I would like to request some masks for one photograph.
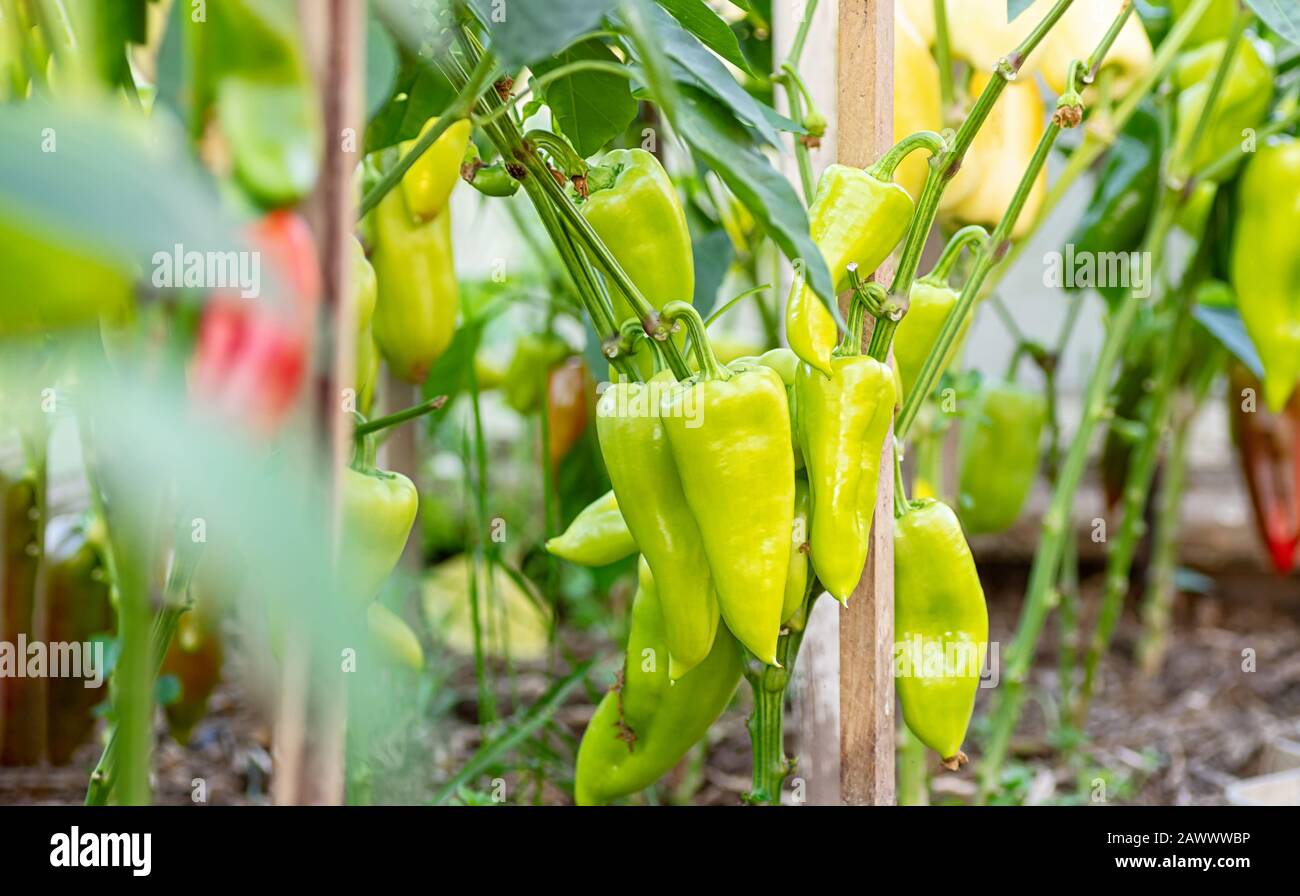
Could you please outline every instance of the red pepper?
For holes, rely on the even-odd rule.
[[[269,435],[281,424],[297,400],[308,370],[315,316],[321,290],[318,258],[310,229],[302,218],[293,212],[281,210],[268,214],[250,229],[250,240],[277,286],[292,292],[292,302],[266,303],[226,293],[211,296],[201,320],[191,382],[192,391],[221,415],[246,420],[257,432]]]
[[[547,381],[546,409],[549,441],[549,459],[553,470],[574,446],[586,429],[588,421],[588,404],[593,391],[584,361],[578,357],[574,357],[549,371]]]
[[[1260,400],[1262,385],[1242,365],[1233,365],[1229,395],[1233,435],[1250,496],[1258,529],[1266,544],[1273,567],[1279,574],[1286,575],[1295,568],[1300,541],[1300,390],[1293,393],[1287,406],[1278,414],[1272,414]],[[1243,409],[1243,392],[1253,388],[1256,404],[1253,410]]]

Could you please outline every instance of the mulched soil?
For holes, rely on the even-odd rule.
[[[1140,629],[1131,612],[1121,621],[1082,745],[1053,750],[1059,683],[1054,626],[1045,633],[1009,772],[1009,792],[1020,802],[1094,802],[1100,793],[1109,802],[1143,804],[1222,804],[1228,783],[1263,771],[1270,743],[1280,737],[1300,738],[1300,590],[1295,579],[1279,580],[1252,573],[1219,574],[1210,593],[1179,597],[1169,653],[1157,676],[1144,680],[1131,657]],[[172,742],[160,724],[155,759],[155,798],[162,804],[194,804],[194,794],[205,787],[208,804],[269,804],[271,757],[269,729],[245,700],[237,683],[226,682],[213,697],[209,713],[186,748]],[[376,802],[426,802],[481,744],[470,663],[448,670],[454,697],[444,689],[430,699],[439,708],[412,722],[378,753],[373,784]],[[748,699],[744,686],[737,703],[711,732],[708,751],[699,750],[668,777],[660,797],[702,804],[734,804],[748,787],[750,757],[744,722]],[[475,782],[489,802],[493,791],[511,802],[563,803],[572,749],[594,707],[581,686],[556,713],[557,730],[525,756],[526,770],[507,773],[496,786],[486,778]],[[89,743],[68,767],[0,769],[0,804],[79,803],[99,749]],[[1007,640],[1015,624],[1026,569],[1020,564],[983,568],[994,637]],[[952,775],[935,764],[932,801],[968,801],[975,787],[971,767]],[[502,709],[528,705],[552,683],[541,671],[518,670]],[[1094,574],[1083,583],[1085,612],[1096,603],[1100,577]],[[572,644],[578,655],[608,653],[608,646]],[[987,692],[982,692],[980,712],[987,710]],[[969,752],[978,764],[978,739]],[[1253,672],[1242,663],[1253,658]]]

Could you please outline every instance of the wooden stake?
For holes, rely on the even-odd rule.
[[[852,805],[892,805],[895,801],[894,752],[894,691],[892,675],[893,611],[893,461],[891,432],[884,449],[869,559],[863,577],[839,619],[840,801]],[[843,164],[866,167],[893,145],[893,0],[839,0],[837,30],[837,160]],[[892,276],[892,264],[885,264],[872,278],[886,283]]]

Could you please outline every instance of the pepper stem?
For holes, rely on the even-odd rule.
[[[441,395],[432,399],[394,413],[367,421],[357,415],[359,419],[355,429],[355,436],[359,439],[376,432],[411,420],[440,409],[447,403],[447,395]]]
[[[866,315],[879,316],[887,299],[887,293],[880,284],[873,282],[862,282],[855,263],[849,266],[849,279],[852,290],[845,332],[833,355],[837,357],[856,357],[862,354],[863,333]]]
[[[682,321],[690,335],[692,346],[698,361],[702,378],[708,380],[718,379],[722,380],[729,379],[731,374],[718,360],[709,344],[706,327],[698,311],[689,302],[679,301],[668,302],[659,313],[663,319],[670,322]]]
[[[931,272],[920,279],[935,283],[947,285],[953,269],[963,250],[970,245],[976,252],[987,243],[989,236],[985,228],[975,223],[961,228],[953,234]]]
[[[889,150],[873,165],[866,169],[868,174],[884,182],[892,182],[895,170],[902,161],[915,150],[924,148],[928,150],[931,156],[938,156],[946,150],[947,145],[943,137],[931,131],[919,131],[902,139]]]

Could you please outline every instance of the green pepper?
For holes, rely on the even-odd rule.
[[[193,729],[206,713],[208,701],[219,682],[224,653],[219,624],[210,601],[200,599],[195,609],[182,615],[177,624],[177,628],[160,668],[161,676],[172,676],[180,690],[163,703],[169,731],[177,743],[184,745],[190,741]]]
[[[961,436],[958,510],[965,530],[973,534],[1002,532],[1017,520],[1036,478],[1041,455],[1040,447],[1047,416],[1047,403],[1044,395],[1009,381],[982,382],[963,422]]]
[[[647,562],[639,563],[639,588],[634,600],[625,661],[620,683],[605,695],[588,724],[578,750],[575,777],[575,800],[578,805],[600,805],[648,787],[665,774],[700,740],[725,709],[737,689],[743,670],[743,652],[725,626],[719,626],[708,656],[691,671],[675,681],[670,678],[664,656],[669,651],[660,594]]]
[[[95,637],[112,634],[115,614],[110,599],[110,587],[103,557],[104,528],[102,523],[55,517],[46,530],[45,601],[45,640],[49,643],[90,643]],[[87,688],[85,679],[62,676],[49,678],[46,698],[47,750],[51,764],[64,765],[71,761],[76,750],[89,740],[95,725],[94,707],[106,697],[104,688]]]
[[[918,379],[926,359],[935,345],[946,320],[959,299],[958,291],[949,286],[949,277],[963,249],[987,240],[988,234],[981,225],[967,225],[955,233],[948,243],[932,271],[914,282],[910,292],[908,310],[896,328],[893,341],[894,358],[897,365],[900,387],[899,401],[905,400],[907,391]],[[959,352],[974,315],[967,315],[940,369],[945,370]]]
[[[551,333],[535,334],[529,333],[520,337],[517,342],[502,385],[503,396],[507,405],[522,415],[530,414],[542,406],[543,398],[546,392],[549,371],[571,355],[571,350],[563,340]]]
[[[777,372],[786,388],[792,428],[792,448],[795,471],[804,469],[804,462],[799,443],[798,434],[795,384],[798,370],[801,365],[799,358],[788,348],[771,349],[755,359],[755,363],[771,368]]]
[[[360,241],[354,237],[351,242],[352,248],[352,274],[351,287],[353,291],[356,321],[355,375],[356,409],[364,414],[369,413],[379,369],[379,354],[373,335],[372,325],[377,299],[377,279],[373,268],[367,259]]]
[[[236,177],[253,197],[267,207],[291,206],[315,187],[323,141],[319,101],[299,42],[293,0],[231,0],[212,5],[206,24],[194,23],[191,33],[198,44],[193,51],[200,64],[212,67],[200,74],[200,102],[211,89],[223,135],[228,139]]]
[[[1282,411],[1300,376],[1300,233],[1296,227],[1300,208],[1300,139],[1282,138],[1259,148],[1242,175],[1237,196],[1237,222],[1231,254],[1231,278],[1243,324],[1258,352],[1264,371],[1264,394],[1269,408],[1275,413]]]
[[[424,668],[424,653],[418,637],[405,620],[376,600],[367,607],[367,625],[372,641],[379,649],[381,657],[392,665],[418,672]]]
[[[893,375],[888,365],[867,356],[837,356],[832,359],[832,373],[829,380],[807,364],[801,367],[796,387],[800,419],[800,439],[812,493],[810,537],[812,564],[823,587],[844,604],[859,582],[867,558],[884,442],[893,418],[895,391]]]
[[[414,221],[423,223],[437,218],[447,206],[452,191],[460,176],[460,166],[470,139],[471,125],[467,119],[461,119],[450,125],[428,149],[417,158],[403,175],[401,185],[408,209]],[[418,138],[401,143],[402,155],[406,154],[418,142]],[[419,132],[421,137],[437,123],[437,117],[428,120]]]
[[[798,477],[795,482],[795,497],[794,514],[791,526],[790,561],[785,587],[781,621],[784,626],[800,609],[807,594],[811,572],[809,534],[811,503],[809,486],[806,480]]]
[[[856,263],[859,274],[865,279],[886,259],[907,233],[914,207],[913,200],[904,188],[892,182],[876,168],[865,170],[832,163],[822,174],[809,214],[811,238],[824,257],[839,292],[848,286],[848,264]],[[790,347],[801,360],[828,376],[832,373],[830,357],[837,341],[837,327],[830,313],[800,276],[796,276],[786,307],[786,336]]]
[[[0,337],[42,334],[58,329],[96,326],[102,317],[117,319],[129,313],[132,300],[132,284],[121,268],[106,257],[72,247],[54,235],[41,232],[30,222],[19,223],[11,216],[0,214],[0,269],[4,270],[7,282],[4,301],[0,303]]]
[[[672,301],[691,301],[694,291],[694,269],[691,239],[682,205],[672,181],[656,157],[643,149],[613,150],[602,157],[600,164],[590,169],[587,176],[589,194],[580,211],[646,300],[657,310]],[[621,322],[634,315],[626,295],[611,288],[615,322]]]
[[[1265,121],[1275,92],[1271,49],[1267,43],[1248,32],[1242,37],[1205,130],[1188,162],[1193,173],[1207,166],[1236,147],[1243,146],[1244,131],[1256,128]],[[1175,152],[1181,155],[1193,136],[1202,111],[1207,103],[1212,82],[1226,46],[1225,39],[1208,43],[1184,55],[1175,71],[1175,82],[1180,90],[1177,103],[1178,120],[1173,143]],[[1241,152],[1242,161],[1248,154]]]
[[[593,567],[604,566],[618,561],[636,552],[637,545],[619,508],[615,492],[611,490],[591,503],[578,514],[562,534],[546,541],[546,550],[553,555],[577,564]]]
[[[345,593],[364,603],[372,600],[397,565],[404,550],[418,511],[418,495],[415,485],[403,474],[379,470],[375,465],[375,440],[373,435],[360,440],[352,462],[343,472],[343,542],[346,560],[342,564]]]
[[[459,305],[459,289],[454,269],[450,209],[427,223],[416,222],[408,210],[401,189],[389,190],[372,214],[373,245],[372,260],[378,283],[378,297],[372,325],[376,342],[395,375],[409,383],[423,383],[431,367],[451,343]]]
[[[1224,38],[1229,34],[1238,6],[1238,0],[1213,0],[1194,26],[1185,43],[1186,47],[1190,48]],[[1189,7],[1193,5],[1194,0],[1170,0],[1169,8],[1175,22],[1186,13]]]
[[[648,383],[615,382],[606,388],[597,405],[597,431],[600,447],[620,510],[629,530],[660,585],[666,636],[671,656],[670,671],[674,680],[704,660],[714,643],[720,611],[706,553],[706,544],[684,491],[686,471],[675,461],[666,432],[670,418],[660,413],[665,393],[674,385],[670,371],[654,375]],[[697,423],[706,420],[704,409],[691,410]]]
[[[700,366],[700,373],[669,390],[662,402],[662,421],[690,511],[697,523],[723,617],[732,633],[761,661],[774,666],[789,562],[790,522],[794,513],[795,493],[788,400],[782,379],[773,369],[759,365],[721,366],[709,346],[703,321],[692,306],[680,302],[665,306],[664,319],[686,322]],[[628,500],[619,500],[626,516],[631,513]],[[631,528],[644,549],[637,526]]]
[[[932,499],[911,502],[905,514],[894,518],[894,543],[895,671],[897,692],[906,726],[953,769],[967,760],[960,748],[971,717],[988,644],[988,621],[984,595],[975,564],[957,518],[946,504]]]
[[[1159,187],[1163,140],[1160,117],[1153,101],[1148,97],[1140,103],[1108,152],[1087,208],[1067,242],[1073,245],[1076,256],[1131,252],[1139,247],[1145,235],[1153,204],[1151,199]],[[1098,292],[1113,302],[1123,290],[1116,283],[1098,286]]]

